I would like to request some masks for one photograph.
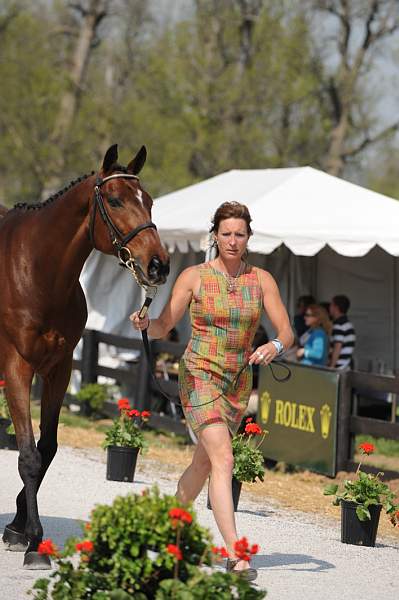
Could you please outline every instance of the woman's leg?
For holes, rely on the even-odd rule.
[[[217,525],[222,536],[229,554],[234,558],[234,544],[238,538],[236,528],[232,495],[232,473],[234,462],[230,434],[226,425],[221,424],[207,427],[199,433],[199,439],[209,458],[211,465],[211,475],[210,479],[209,492],[212,508]],[[244,561],[239,561],[236,566],[237,569],[244,569],[248,567],[248,563]]]
[[[211,463],[204,447],[200,440],[199,440],[195,450],[191,464],[185,470],[178,483],[176,496],[181,502],[186,503],[195,500],[198,495],[201,491],[207,478],[211,470]]]

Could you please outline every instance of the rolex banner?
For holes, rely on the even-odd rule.
[[[339,380],[339,372],[326,369],[321,369],[294,364],[288,364],[293,374],[287,382],[281,383],[274,380],[268,368],[261,367],[259,373],[259,396],[257,420],[260,426],[268,432],[261,447],[264,457],[309,469],[323,474],[336,476],[336,445],[337,407]],[[285,370],[273,365],[277,377],[285,376]]]

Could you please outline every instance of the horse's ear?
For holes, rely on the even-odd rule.
[[[140,172],[144,165],[146,161],[147,155],[146,147],[143,145],[138,152],[132,161],[128,164],[127,168],[128,172],[133,174],[136,175]]]
[[[113,144],[107,151],[104,157],[102,168],[103,173],[105,174],[111,171],[113,165],[117,163],[118,157],[118,155],[117,144]]]

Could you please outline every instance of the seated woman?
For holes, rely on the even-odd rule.
[[[306,310],[304,316],[306,325],[309,326],[308,335],[304,343],[304,347],[297,350],[297,358],[301,359],[301,364],[327,366],[329,349],[329,339],[332,329],[332,324],[325,308],[316,304],[311,304]]]

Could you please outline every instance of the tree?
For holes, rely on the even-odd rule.
[[[335,67],[330,67],[327,78],[322,72],[318,74],[321,84],[321,104],[327,111],[330,121],[329,143],[324,162],[325,170],[334,175],[341,175],[347,162],[356,157],[372,144],[387,138],[399,129],[399,120],[395,119],[387,126],[380,129],[377,124],[378,119],[371,116],[367,100],[368,90],[363,88],[366,76],[375,63],[378,52],[385,41],[395,35],[399,29],[399,3],[395,0],[312,0],[312,5],[322,17],[330,16],[337,28],[333,40],[337,61]]]
[[[96,37],[99,26],[109,11],[110,0],[82,0],[69,3],[70,10],[77,12],[77,16],[74,20],[75,29],[74,33],[74,42],[71,52],[67,84],[61,96],[58,111],[51,136],[51,144],[58,150],[54,154],[49,176],[46,180],[43,192],[44,197],[58,188],[62,180],[66,160],[67,142],[78,111],[78,103],[86,80],[90,55],[98,40]]]

